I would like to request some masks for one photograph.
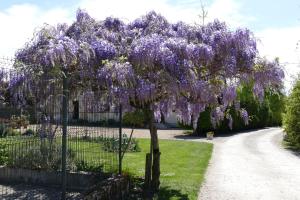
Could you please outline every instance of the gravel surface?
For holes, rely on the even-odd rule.
[[[58,188],[41,187],[37,186],[18,184],[20,185],[0,185],[0,199],[3,200],[57,200],[61,199],[61,190]],[[67,199],[70,200],[82,200],[83,196],[79,193],[73,192],[75,193],[67,193]]]
[[[176,130],[158,130],[158,135],[159,139],[176,139],[178,137],[179,140],[181,136],[182,137],[187,136],[184,134],[185,130],[179,130],[174,129]],[[133,136],[135,138],[150,138],[150,133],[149,129],[134,129]],[[125,133],[129,136],[132,130],[133,129],[124,128],[123,129],[123,133]]]
[[[206,174],[206,179],[201,189],[198,200],[206,200],[300,200],[300,157],[285,149],[281,146],[281,142],[283,134],[282,130],[278,128],[270,128],[257,131],[247,132],[228,137],[214,139],[214,149],[210,165]]]

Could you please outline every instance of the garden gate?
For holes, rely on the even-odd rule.
[[[60,78],[40,75],[37,79],[27,79],[26,75],[33,72],[25,72],[23,68],[12,68],[15,61],[1,58],[0,63],[0,94],[1,98],[0,107],[0,199],[82,199],[95,185],[113,174],[121,171],[121,122],[121,109],[119,105],[110,105],[92,91],[76,90],[71,93],[67,75]]]

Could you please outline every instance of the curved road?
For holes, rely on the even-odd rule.
[[[201,189],[198,200],[207,200],[300,200],[300,156],[293,153],[282,148],[280,144],[282,139],[282,130],[278,128],[270,128],[257,131],[252,131],[228,137],[221,138],[217,138],[213,142],[215,146],[210,165],[206,174],[206,179]]]

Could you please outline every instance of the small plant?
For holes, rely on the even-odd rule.
[[[31,129],[27,129],[23,134],[25,136],[31,136],[36,135],[35,131]]]
[[[90,133],[86,128],[84,131],[84,136],[81,138],[84,140],[90,141],[92,139],[90,135]]]
[[[123,134],[122,139],[122,148],[121,146],[123,153],[124,151],[129,152],[140,152],[141,150],[141,149],[138,143],[138,140],[137,140],[133,138],[130,141],[130,138],[125,134]],[[112,152],[116,152],[119,151],[119,138],[105,138],[103,141],[103,149],[106,151]]]
[[[89,172],[99,173],[103,171],[103,164],[95,164],[89,163],[83,160],[79,160],[78,162],[78,159],[75,163],[77,172],[78,171],[82,171]]]
[[[115,152],[119,151],[119,138],[107,137],[102,137],[104,136],[93,138],[89,136],[85,135],[81,137],[80,140],[88,142],[94,142],[102,144],[103,151],[104,150],[110,152]],[[126,148],[126,152],[140,152],[141,150],[141,149],[137,140],[133,138],[130,139],[126,134],[123,134],[122,139],[122,151],[124,152]]]
[[[27,128],[28,124],[29,126],[29,121],[27,116],[23,115],[18,116],[12,115],[10,121],[10,125],[13,129],[17,129],[22,127]]]
[[[7,126],[3,123],[1,123],[0,126],[0,137],[2,138],[7,136]]]
[[[0,138],[3,138],[9,136],[16,136],[21,134],[20,131],[16,130],[11,127],[7,126],[7,125],[3,123],[1,124],[0,125]]]
[[[136,138],[131,138],[131,141],[130,138],[125,134],[123,134],[123,138],[121,139],[123,139],[122,144],[122,149],[124,152],[127,145],[129,147],[125,150],[128,152],[140,152],[141,150],[140,146],[139,145],[138,140],[134,139]]]
[[[208,132],[207,132],[206,136],[207,134],[207,139],[210,140],[212,140],[214,135],[214,132],[212,131]]]
[[[6,165],[8,161],[8,156],[9,156],[7,148],[7,145],[5,144],[0,143],[0,165]]]
[[[21,132],[17,130],[12,128],[13,127],[8,127],[7,130],[7,136],[17,136],[21,135]]]
[[[10,127],[15,128],[19,128],[18,125],[18,121],[16,116],[14,115],[12,115],[10,121]]]

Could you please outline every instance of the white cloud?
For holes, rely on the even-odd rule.
[[[126,21],[132,20],[150,11],[154,10],[159,13],[166,17],[169,21],[173,22],[180,21],[184,21],[190,23],[200,22],[199,14],[201,14],[201,2],[198,0],[183,1],[172,5],[169,1],[165,0],[115,0],[104,1],[94,0],[82,0],[77,6],[86,10],[94,17],[98,19],[103,19],[108,16],[118,17]],[[211,21],[217,18],[223,21],[225,21],[233,27],[241,26],[245,25],[250,21],[254,19],[253,17],[247,17],[240,14],[240,10],[241,6],[236,0],[215,0],[212,4],[208,5],[204,5],[206,10],[208,11],[208,15],[206,21]]]
[[[71,22],[74,20],[75,12],[78,7],[85,9],[94,17],[98,19],[103,19],[108,16],[118,17],[126,21],[132,20],[152,10],[159,12],[172,22],[181,20],[190,23],[200,22],[199,15],[201,11],[200,7],[201,7],[200,1],[196,0],[190,0],[171,5],[167,0],[108,0],[80,0],[78,4],[73,6],[74,7],[62,8],[58,7],[47,10],[45,10],[33,4],[20,4],[14,5],[4,10],[0,11],[0,25],[2,29],[0,33],[0,56],[13,56],[15,51],[23,46],[28,41],[32,38],[34,31],[44,23],[53,24],[64,22]],[[207,5],[207,9],[209,12],[207,21],[216,18],[218,18],[225,21],[234,26],[243,24],[243,22],[247,22],[246,18],[239,14],[240,5],[234,0],[215,0],[211,5]]]
[[[69,12],[60,8],[56,8],[49,10],[43,10],[36,6],[31,4],[22,4],[20,5],[15,5],[3,11],[0,11],[0,24],[2,28],[0,34],[0,56],[13,56],[15,51],[20,48],[28,41],[32,38],[35,29],[42,25],[46,22],[49,24],[55,24],[59,22],[69,22]]]
[[[298,48],[297,50],[297,43],[300,39],[300,27],[290,27],[286,28],[278,28],[266,29],[257,33],[256,35],[260,41],[258,44],[258,48],[261,55],[265,56],[269,59],[274,59],[275,57],[279,57],[280,61],[284,65],[286,77],[285,84],[287,91],[291,88],[291,84],[293,80],[297,75],[300,71],[300,53]]]

